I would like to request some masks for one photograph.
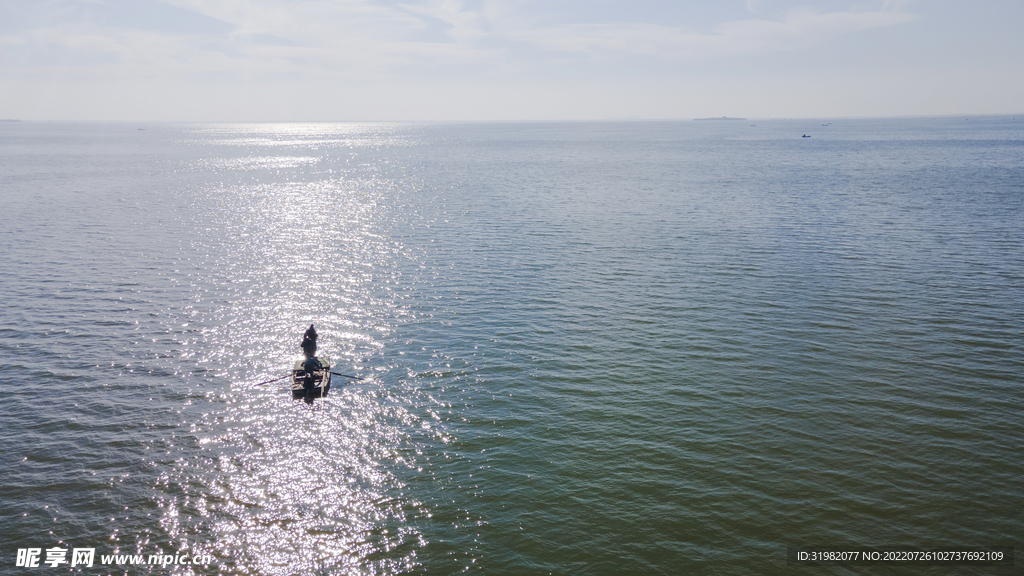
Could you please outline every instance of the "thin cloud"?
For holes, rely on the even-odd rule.
[[[1020,75],[1007,54],[1021,42],[1003,18],[982,13],[958,38],[948,34],[967,13],[908,0],[801,0],[818,8],[778,11],[791,0],[762,0],[681,6],[649,0],[637,11],[624,0],[545,2],[541,0],[141,0],[130,14],[119,12],[130,0],[50,0],[36,3],[0,2],[0,102],[8,116],[114,118],[129,115],[157,118],[414,118],[423,119],[640,116],[663,117],[712,115],[728,100],[735,115],[828,112],[876,114],[919,110],[917,102],[935,102],[933,84],[954,87],[969,78],[988,101],[1019,95]],[[922,73],[923,64],[938,78],[926,89],[907,90],[902,100],[875,101],[895,77]],[[810,77],[821,96],[796,106],[786,90]],[[957,38],[971,60],[957,68],[942,50]],[[813,50],[835,61],[835,77],[822,77],[820,59],[804,57]],[[985,38],[970,36],[986,21]],[[990,82],[977,68],[989,65]],[[845,109],[834,104],[843,98],[852,103]],[[750,58],[771,53],[780,57]]]
[[[688,59],[778,51],[810,46],[836,35],[909,22],[915,16],[903,10],[904,2],[888,0],[890,9],[820,13],[804,10],[791,12],[783,20],[749,19],[725,22],[705,33],[656,23],[567,24],[553,27],[534,27],[507,5],[484,3],[470,5],[459,0],[432,0],[384,5],[365,0],[282,2],[271,0],[145,0],[130,14],[113,17],[127,0],[115,0],[113,5],[57,0],[47,26],[0,39],[28,51],[44,35],[50,51],[40,50],[41,59],[61,43],[73,50],[75,38],[105,36],[111,40],[104,49],[120,51],[123,62],[166,61],[191,65],[196,70],[214,71],[220,67],[266,65],[268,71],[324,70],[378,76],[407,72],[410,66],[427,69],[490,65],[496,69],[526,69],[540,64],[544,51],[595,58],[624,55],[661,59]],[[48,20],[42,7],[28,20],[38,25]],[[66,19],[69,12],[85,16],[75,23]],[[209,50],[223,54],[225,58],[209,59]],[[48,29],[61,31],[57,35],[41,34]]]
[[[915,19],[914,15],[904,12],[883,11],[818,13],[802,10],[792,12],[782,21],[751,19],[728,22],[715,27],[710,33],[691,32],[681,28],[642,23],[626,24],[582,24],[535,30],[522,30],[511,35],[520,41],[530,43],[548,50],[592,55],[625,54],[675,59],[682,59],[768,52],[791,49],[806,46],[835,35],[901,24]]]

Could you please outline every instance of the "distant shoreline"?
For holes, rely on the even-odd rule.
[[[0,119],[0,122],[21,122],[21,120],[15,119]]]
[[[737,118],[722,116],[723,117],[705,118],[697,118],[693,121],[703,121],[726,120],[746,120],[746,118]]]

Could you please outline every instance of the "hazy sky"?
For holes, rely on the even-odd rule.
[[[727,115],[760,118],[1024,113],[1024,0],[719,0],[0,0],[0,118],[71,120],[445,120],[687,118]]]

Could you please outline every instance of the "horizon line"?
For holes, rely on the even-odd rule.
[[[1007,117],[1024,116],[1024,112],[1007,113],[976,113],[912,114],[873,116],[789,116],[735,117],[731,116],[646,118],[633,116],[600,118],[572,119],[528,119],[468,119],[424,120],[390,119],[361,120],[343,119],[319,120],[310,119],[300,120],[265,119],[259,120],[198,120],[110,119],[64,119],[12,118],[0,119],[0,123],[152,123],[160,124],[181,123],[371,123],[547,123],[620,122],[666,122],[708,120],[753,121],[814,120],[830,119],[847,120],[873,120],[927,118],[979,117]]]

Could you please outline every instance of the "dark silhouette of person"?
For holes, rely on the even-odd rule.
[[[305,331],[302,342],[300,345],[307,359],[315,358],[317,349],[317,333],[313,324],[311,324],[309,328]]]

